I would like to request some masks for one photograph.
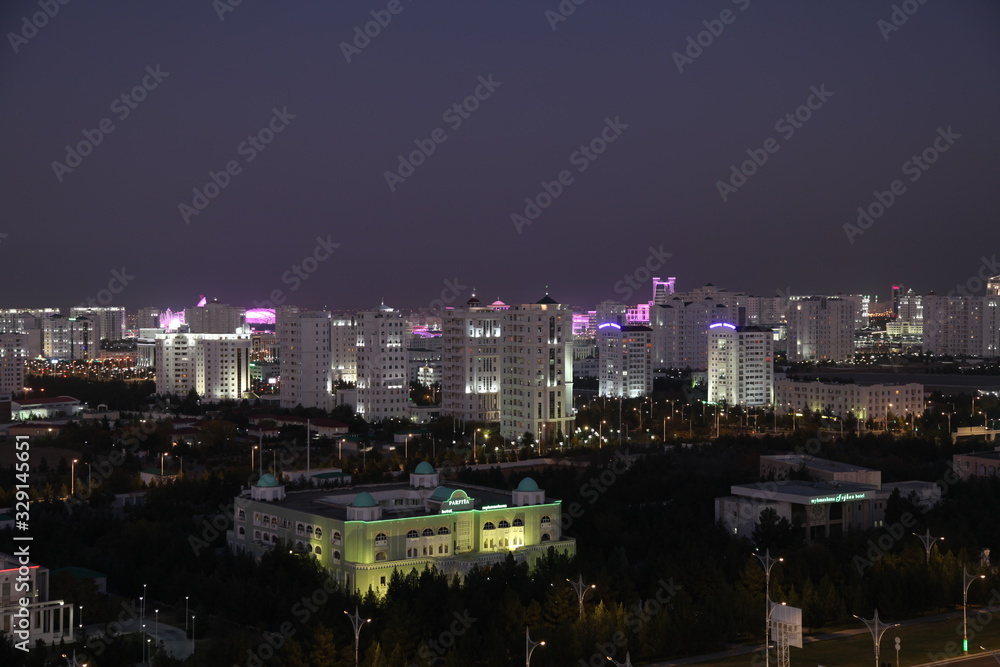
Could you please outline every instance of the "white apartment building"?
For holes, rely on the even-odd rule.
[[[357,354],[358,334],[356,318],[352,315],[334,315],[331,319],[331,359],[333,378],[334,382],[342,382],[355,384],[357,380]]]
[[[502,341],[502,312],[491,307],[482,307],[474,296],[463,308],[450,309],[443,312],[442,335],[442,390],[441,413],[468,422],[495,422],[500,420],[500,393],[501,375],[500,352]]]
[[[280,343],[279,363],[280,367],[280,407],[293,408],[299,405],[308,408],[331,409],[333,403],[332,394],[333,386],[331,366],[331,314],[327,311],[300,311],[297,307],[285,306],[278,309],[276,314],[277,332]]]
[[[910,288],[906,293],[899,296],[897,308],[897,322],[919,325],[923,323],[924,316],[923,311],[923,296],[916,294]]]
[[[986,289],[986,296],[1000,296],[1000,275],[994,276],[988,279]]]
[[[71,360],[99,359],[101,334],[99,319],[94,319],[84,316],[68,318],[58,314],[54,314],[42,319],[42,342],[43,354],[49,358]]]
[[[750,296],[746,297],[746,320],[749,325],[774,325],[786,322],[786,313],[788,305],[788,298],[780,296]]]
[[[945,296],[929,295],[924,298],[923,352],[930,354],[964,356],[992,357],[1000,356],[1000,296]]]
[[[75,307],[70,309],[70,317],[78,318],[83,317],[98,321],[97,329],[100,333],[101,339],[118,340],[125,338],[126,328],[126,312],[124,307]]]
[[[27,356],[25,345],[25,334],[19,333],[0,333],[0,397],[21,393],[24,386],[24,369]]]
[[[143,307],[138,309],[137,313],[136,324],[136,329],[151,328],[160,328],[160,317],[161,309],[156,307]]]
[[[873,419],[877,421],[883,420],[888,415],[923,414],[925,407],[925,386],[916,383],[904,384],[885,384],[863,385],[845,383],[809,382],[787,379],[775,380],[775,403],[778,413],[785,413],[806,409],[815,412],[824,412],[828,409],[835,417],[851,415],[861,420]]]
[[[716,323],[709,326],[708,343],[708,402],[732,405],[762,406],[772,404],[774,399],[773,356],[773,333],[770,328],[749,326],[737,326],[730,323]]]
[[[251,344],[249,336],[244,334],[215,334],[159,333],[155,335],[156,344],[155,361],[157,394],[169,393],[183,396],[193,389],[206,401],[239,400],[250,387],[249,357]]]
[[[718,322],[736,322],[738,306],[730,306],[708,297],[695,301],[673,298],[662,304],[654,307],[650,317],[653,331],[653,358],[652,365],[654,369],[674,368],[679,369],[690,368],[700,370],[707,368],[707,339],[709,325]]]
[[[189,327],[191,333],[233,334],[238,332],[243,333],[246,325],[244,308],[235,307],[214,300],[201,307],[186,308],[185,313],[185,322]]]
[[[50,600],[49,569],[32,563],[15,549],[14,554],[0,553],[0,630],[12,640],[17,648],[34,649],[38,640],[51,646],[62,642],[73,643],[76,629],[74,622],[74,605],[61,600]],[[28,603],[22,607],[22,600]]]
[[[404,343],[409,332],[402,313],[382,304],[378,309],[360,312],[357,318],[357,413],[369,422],[390,418],[408,418],[410,413],[407,365],[407,353]]]
[[[503,314],[502,327],[500,415],[502,438],[513,442],[528,431],[542,447],[556,441],[559,435],[570,437],[574,420],[573,400],[572,311],[546,294],[538,303],[512,306]]]
[[[833,297],[809,297],[792,303],[788,311],[787,354],[789,361],[823,361],[828,360],[836,362],[852,360],[854,356],[854,342],[856,303],[852,300]]]
[[[634,398],[649,396],[653,390],[652,357],[652,331],[651,327],[623,325],[616,322],[606,322],[598,325],[597,341],[599,376],[599,396]]]

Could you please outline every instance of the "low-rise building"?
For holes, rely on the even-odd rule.
[[[831,414],[841,417],[851,415],[860,420],[874,419],[882,420],[889,414],[895,415],[920,414],[924,412],[926,399],[924,385],[915,383],[903,384],[877,384],[867,385],[826,382],[807,382],[788,379],[775,380],[775,405],[779,413],[786,413],[804,409],[821,413],[829,410]]]
[[[72,642],[75,628],[73,606],[62,600],[49,600],[49,569],[30,562],[24,557],[0,553],[0,631],[11,637],[17,647],[34,648],[37,640],[49,644],[57,644],[61,641]]]

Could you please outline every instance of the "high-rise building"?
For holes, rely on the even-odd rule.
[[[988,279],[987,283],[986,292],[986,296],[1000,296],[1000,275],[994,276]]]
[[[570,437],[574,420],[572,355],[571,310],[546,294],[538,303],[511,306],[503,315],[502,326],[500,419],[502,438],[512,442],[529,432],[543,448],[557,441],[560,436]]]
[[[923,296],[916,294],[911,288],[904,294],[899,296],[897,306],[897,321],[911,324],[923,324]]]
[[[155,361],[157,392],[162,394],[169,393],[183,396],[193,389],[204,401],[239,400],[250,387],[249,361],[251,344],[249,334],[216,334],[160,333],[155,335],[156,343]]]
[[[230,334],[244,332],[246,324],[245,317],[245,309],[220,303],[216,299],[200,307],[186,308],[185,313],[185,322],[190,328],[190,333],[207,333]]]
[[[832,297],[810,297],[791,303],[788,314],[788,332],[787,353],[789,361],[822,361],[827,360],[837,362],[852,360],[855,354],[854,341],[856,304],[850,300]]]
[[[739,326],[729,323],[717,323],[710,325],[708,337],[708,398],[710,402],[731,405],[761,406],[773,404],[774,395],[773,362],[773,332],[769,327]]]
[[[442,341],[443,345],[442,364],[442,391],[441,414],[452,416],[463,421],[482,422],[495,422],[500,420],[500,380],[501,372],[500,355],[502,323],[502,312],[490,307],[482,307],[474,296],[463,308],[449,309],[443,313]]]
[[[892,292],[892,315],[898,318],[900,310],[900,300],[904,293],[903,290],[903,284],[893,284],[891,288]]]
[[[54,359],[77,360],[99,359],[101,334],[100,329],[100,320],[84,316],[67,318],[55,313],[42,320],[42,341],[43,353],[46,357]]]
[[[651,365],[652,351],[652,331],[651,327],[623,325],[616,322],[606,322],[598,325],[597,341],[599,372],[599,396],[633,398],[644,397],[652,394],[653,378]]]
[[[120,340],[125,338],[126,328],[126,313],[124,307],[75,307],[70,309],[70,317],[85,317],[97,322],[96,330],[100,332],[101,339],[112,340]]]
[[[0,333],[0,397],[19,394],[24,388],[24,369],[27,356],[25,344],[26,333]]]
[[[991,357],[1000,356],[1000,296],[939,296],[931,294],[923,298],[923,352],[931,354],[962,356]]]
[[[357,319],[357,413],[369,422],[390,418],[406,418],[410,417],[407,360],[404,340],[407,329],[402,313],[382,304],[378,309],[360,312]]]
[[[278,309],[276,316],[277,332],[280,344],[280,406],[286,408],[293,408],[299,405],[329,411],[332,406],[331,336],[330,313],[326,311],[300,311],[297,307],[285,306]]]
[[[160,317],[161,309],[154,307],[144,307],[139,309],[137,313],[136,326],[137,329],[148,329],[160,327]]]
[[[357,351],[358,335],[356,318],[352,315],[334,315],[331,319],[331,359],[333,378],[334,382],[340,382],[355,384],[357,380]]]
[[[676,297],[661,305],[655,306],[651,314],[653,334],[653,359],[652,364],[654,369],[680,369],[689,368],[699,370],[707,368],[707,337],[709,325],[718,322],[729,322],[738,321],[738,306],[730,306],[710,298],[704,298],[697,301],[688,301]]]
[[[787,297],[778,295],[772,296],[752,296],[747,296],[746,323],[753,325],[777,325],[785,322],[788,303]]]
[[[653,305],[659,305],[669,300],[674,293],[676,277],[668,277],[665,281],[659,277],[652,277],[653,293]]]

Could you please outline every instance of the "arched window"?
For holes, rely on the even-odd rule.
[[[483,527],[483,530],[495,530],[495,525],[491,522],[486,522]]]
[[[380,533],[375,536],[374,542],[376,546],[387,546],[387,535],[384,533]]]
[[[498,528],[504,529],[505,528],[510,528],[510,524],[509,522],[505,520],[501,520],[498,525]]]
[[[314,533],[316,539],[321,539],[322,535],[322,530],[320,527],[316,527]]]
[[[314,547],[314,553],[318,555],[322,555],[322,551],[321,546],[318,545]]]
[[[244,527],[240,526],[238,530],[238,535],[242,537],[245,536],[245,531]]]
[[[451,530],[447,527],[443,526],[438,529],[437,534],[440,535],[449,535]]]
[[[434,535],[435,534],[434,530],[430,528],[427,528],[423,530],[422,535],[424,537],[430,537]]]
[[[406,550],[406,554],[407,558],[412,558],[417,556],[417,550],[415,547],[411,547]]]
[[[332,543],[339,545],[342,539],[340,531],[333,531],[331,538]]]
[[[341,559],[341,554],[338,549],[333,552],[333,560],[339,562]]]
[[[551,523],[551,518],[547,515],[541,517],[540,523],[544,526],[552,524]]]
[[[541,542],[546,542],[551,540],[551,536],[547,533],[543,533],[541,536]]]
[[[306,528],[306,535],[310,537],[314,536],[313,535],[313,526],[311,525],[307,525]]]
[[[254,533],[254,539],[256,540],[260,540],[261,538],[261,533],[259,530],[255,530]]]
[[[519,518],[515,518],[513,521],[513,526],[516,527],[523,527],[524,523],[523,519]]]
[[[304,532],[304,528],[305,528],[303,523],[298,523],[296,527],[297,534],[303,534]]]
[[[278,525],[278,521],[277,517],[272,517],[271,520],[271,526],[276,529]]]
[[[296,541],[295,546],[297,551],[304,551],[304,545],[302,541]]]
[[[238,520],[241,521],[245,521],[246,517],[246,515],[245,510],[239,510],[238,516]]]
[[[419,537],[419,533],[415,530],[409,530],[407,534],[407,538],[410,539],[414,539]]]
[[[376,555],[376,561],[386,561],[387,559],[387,554],[384,552],[378,552]]]

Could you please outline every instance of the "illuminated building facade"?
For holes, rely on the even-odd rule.
[[[124,307],[75,307],[70,309],[70,318],[88,317],[91,321],[96,321],[96,330],[100,332],[100,339],[119,340],[125,338],[126,330],[126,313]]]
[[[23,564],[20,557],[0,552],[0,630],[19,647],[23,646],[25,651],[35,648],[37,640],[52,646],[61,642],[73,643],[75,634],[74,607],[63,600],[50,600],[49,569],[32,563]],[[28,615],[26,640],[22,645],[22,635],[13,632],[22,628],[23,620],[20,615],[22,597],[27,603],[24,607]]]
[[[331,360],[333,377],[333,381],[355,384],[357,380],[357,356],[358,334],[356,318],[352,315],[334,315],[331,319]]]
[[[772,404],[774,397],[773,362],[773,333],[770,328],[750,326],[737,326],[730,323],[716,323],[709,326],[708,341],[708,402],[730,405],[762,406]]]
[[[205,401],[240,400],[250,388],[249,362],[251,343],[249,335],[241,334],[215,334],[159,333],[155,335],[156,342],[155,361],[157,393],[184,396],[193,388]]]
[[[856,303],[851,300],[833,297],[810,297],[791,303],[788,313],[787,353],[789,361],[830,361],[839,362],[854,360],[854,335],[856,323]]]
[[[572,312],[546,294],[538,303],[513,306],[503,314],[502,327],[500,417],[502,438],[514,442],[528,432],[543,446],[556,441],[561,436],[570,437],[574,420],[573,399]]]
[[[689,369],[702,370],[707,368],[707,341],[709,325],[719,322],[736,322],[737,308],[709,297],[694,301],[689,301],[679,298],[670,299],[665,303],[654,307],[652,313],[653,343],[653,369]]]
[[[306,491],[288,494],[273,475],[265,473],[253,487],[235,500],[234,527],[226,533],[231,551],[258,556],[278,544],[312,555],[339,585],[351,592],[385,594],[394,571],[405,573],[432,567],[445,574],[464,576],[473,568],[500,565],[510,553],[518,561],[534,565],[551,547],[558,553],[575,554],[575,541],[561,535],[561,501],[548,498],[531,478],[524,478],[516,490],[507,491],[472,485],[441,486],[439,474],[425,461],[410,474],[410,483],[372,486],[347,490]]]
[[[100,359],[100,319],[94,319],[84,316],[68,318],[58,314],[54,314],[42,319],[42,340],[43,354],[50,359],[77,360]]]
[[[245,332],[246,321],[244,309],[220,303],[216,300],[194,308],[185,309],[185,322],[190,328],[191,333],[229,334]]]
[[[24,390],[24,371],[27,354],[25,344],[25,334],[19,333],[0,333],[0,397],[19,394]]]
[[[861,420],[873,419],[880,422],[889,414],[896,416],[912,414],[922,415],[925,408],[925,390],[923,385],[915,383],[905,384],[881,384],[863,385],[842,383],[814,382],[780,379],[775,382],[775,401],[777,412],[784,413],[806,409],[816,413],[823,413],[828,410],[832,415],[841,417],[851,415]]]
[[[613,322],[605,322],[598,326],[597,341],[599,372],[599,396],[635,398],[648,396],[652,393],[653,381],[651,364],[652,350],[652,329],[648,327],[623,325]]]
[[[1000,296],[943,296],[929,295],[924,298],[923,352],[931,354],[960,356],[991,357],[1000,356]]]
[[[285,306],[278,309],[276,321],[280,348],[279,360],[280,368],[280,407],[293,408],[299,405],[308,408],[317,408],[328,412],[332,406],[333,388],[331,366],[331,314],[327,311],[300,311],[297,307]]]
[[[500,355],[503,313],[491,307],[481,307],[474,296],[464,307],[446,310],[443,315],[442,336],[442,389],[441,414],[455,417],[463,421],[478,422],[496,422],[500,420],[500,392],[501,372]]]
[[[389,418],[409,418],[409,393],[406,350],[404,346],[404,339],[408,331],[407,325],[400,312],[382,304],[377,310],[359,312],[357,322],[357,413],[366,420],[373,421]]]

